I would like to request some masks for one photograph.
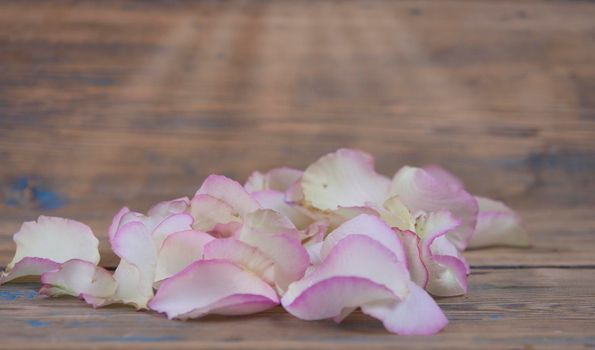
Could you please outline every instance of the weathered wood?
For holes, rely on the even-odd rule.
[[[0,348],[52,349],[75,348],[128,348],[271,349],[305,349],[368,348],[381,349],[399,347],[419,349],[449,348],[458,349],[581,349],[595,346],[595,303],[595,270],[550,269],[508,270],[481,269],[472,271],[468,296],[438,300],[451,322],[439,335],[431,337],[401,337],[387,333],[379,322],[360,313],[353,314],[339,326],[331,321],[300,321],[279,308],[248,317],[213,317],[187,322],[169,321],[162,315],[144,312],[136,312],[126,307],[110,307],[94,310],[83,302],[72,298],[47,299],[35,296],[38,284],[17,284],[3,287],[0,296],[0,329],[3,336]]]
[[[6,264],[14,252],[11,236],[23,221],[35,219],[40,213],[70,217],[87,222],[103,240],[112,215],[124,204],[142,212],[158,201],[193,193],[208,173],[222,173],[243,181],[251,171],[286,165],[303,168],[323,154],[341,147],[361,148],[378,156],[377,168],[389,176],[402,164],[440,163],[460,176],[472,192],[504,200],[522,214],[535,246],[531,250],[497,249],[466,252],[469,261],[475,267],[469,297],[440,300],[452,322],[440,336],[422,339],[389,336],[376,321],[357,314],[340,327],[328,322],[303,323],[277,310],[251,317],[182,323],[165,321],[162,317],[113,307],[94,311],[71,299],[27,300],[32,285],[3,286],[0,290],[0,348],[156,348],[165,346],[215,348],[386,348],[400,345],[412,348],[581,348],[595,345],[593,317],[595,190],[595,5],[580,1],[336,1],[144,1],[2,1],[0,5],[0,265]],[[102,265],[113,266],[116,261],[104,242]]]

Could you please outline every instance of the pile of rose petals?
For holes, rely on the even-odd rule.
[[[466,293],[469,267],[462,254],[464,249],[495,245],[528,246],[528,240],[517,215],[503,203],[469,194],[458,179],[439,167],[416,168],[405,166],[391,179],[376,173],[372,156],[360,151],[341,149],[319,159],[304,171],[280,167],[266,173],[254,172],[244,186],[224,176],[212,175],[205,180],[191,200],[184,198],[158,203],[145,214],[122,208],[115,216],[108,232],[109,241],[120,262],[113,273],[99,266],[98,240],[87,225],[73,220],[42,216],[35,222],[25,222],[14,237],[17,247],[15,255],[0,278],[0,284],[25,276],[41,276],[42,287],[40,293],[49,296],[72,295],[96,307],[120,303],[164,313],[171,319],[198,318],[209,314],[242,315],[263,311],[281,304],[289,313],[303,320],[332,319],[339,323],[356,309],[381,321],[390,332],[407,335],[435,334],[449,322],[432,297],[456,296]]]

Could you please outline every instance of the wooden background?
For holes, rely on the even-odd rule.
[[[472,266],[468,296],[438,300],[452,322],[438,336],[419,339],[388,335],[380,323],[357,313],[338,327],[332,321],[302,322],[278,309],[251,317],[211,318],[186,323],[166,321],[160,314],[136,313],[126,307],[110,307],[95,311],[75,299],[46,300],[36,296],[37,284],[16,284],[0,287],[0,348],[239,348],[380,348],[400,346],[423,349],[437,348],[578,349],[595,347],[595,4],[584,1],[292,1],[276,1],[85,1],[2,1],[0,9],[0,266],[9,262],[15,248],[10,238],[24,220],[32,220],[42,213],[73,218],[89,223],[97,235],[104,238],[112,216],[123,204],[142,212],[158,201],[193,193],[207,174],[219,172],[243,182],[250,172],[285,165],[303,168],[323,154],[341,147],[360,148],[376,155],[378,170],[390,176],[402,165],[441,164],[461,177],[472,192],[504,200],[522,214],[534,245],[531,250],[493,249],[465,253]],[[105,254],[102,264],[113,267],[115,257]]]

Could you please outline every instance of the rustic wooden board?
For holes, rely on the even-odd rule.
[[[104,240],[111,217],[123,204],[142,211],[157,201],[192,194],[208,173],[221,173],[243,181],[253,169],[263,170],[282,165],[304,168],[319,156],[340,147],[359,147],[378,156],[378,169],[389,176],[402,164],[440,163],[461,177],[472,192],[504,200],[522,214],[534,245],[531,250],[497,249],[466,252],[473,269],[469,296],[439,300],[452,322],[437,338],[405,338],[388,335],[377,322],[358,313],[340,327],[328,322],[303,323],[277,310],[251,317],[182,323],[165,321],[161,316],[112,307],[94,311],[71,299],[45,300],[34,297],[35,284],[19,284],[0,287],[0,347],[9,348],[286,348],[387,348],[401,345],[412,348],[582,348],[595,346],[594,301],[595,253],[595,5],[586,1],[385,1],[151,1],[23,1],[0,2],[0,266],[7,263],[14,252],[11,237],[22,222],[44,214],[71,217],[88,223]],[[102,265],[111,266],[116,262],[104,242]]]
[[[48,299],[36,296],[37,284],[19,284],[3,287],[0,293],[0,328],[3,335],[0,348],[50,349],[77,348],[143,348],[254,349],[313,349],[362,348],[385,349],[399,347],[418,349],[448,348],[459,349],[582,349],[595,346],[595,303],[595,271],[591,269],[582,270],[562,269],[530,269],[521,271],[506,269],[481,269],[472,271],[468,296],[442,299],[438,301],[451,322],[439,335],[430,337],[401,337],[387,333],[379,322],[360,313],[353,314],[339,326],[331,321],[300,321],[279,308],[248,317],[210,317],[189,322],[169,321],[162,315],[144,312],[135,312],[130,307],[110,307],[94,310],[81,301],[71,298]]]

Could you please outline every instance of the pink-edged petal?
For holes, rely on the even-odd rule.
[[[270,209],[280,213],[288,217],[297,228],[301,230],[306,229],[314,220],[313,215],[308,215],[308,212],[298,205],[290,203],[285,200],[285,194],[281,192],[269,190],[264,190],[262,191],[254,192],[252,195],[260,204],[264,209]]]
[[[444,297],[451,296],[464,295],[467,291],[467,267],[463,261],[457,257],[444,255],[435,255],[426,261],[426,265],[431,274],[425,289],[433,295]]]
[[[282,293],[290,283],[302,277],[309,264],[310,260],[306,249],[302,246],[299,233],[289,219],[281,214],[271,210],[264,209],[260,209],[246,216],[244,223],[239,235],[239,239],[248,244],[257,248],[274,261],[275,283]]]
[[[463,250],[473,235],[476,224],[478,209],[477,200],[461,187],[461,183],[445,171],[437,167],[417,168],[406,166],[399,170],[393,179],[390,192],[392,197],[397,195],[403,204],[414,214],[419,211],[430,212],[441,210],[447,210],[453,213],[456,219],[461,220],[461,226],[449,233],[449,237],[459,250]]]
[[[274,284],[274,261],[263,253],[258,249],[234,238],[226,238],[213,240],[204,247],[204,259],[209,260],[216,259],[229,261],[254,273],[270,284]]]
[[[108,229],[108,236],[111,243],[111,239],[112,240],[121,224],[123,218],[126,214],[130,213],[130,209],[127,207],[123,207],[116,213],[112,220],[112,222]]]
[[[264,281],[256,275],[239,267],[231,262],[223,260],[201,260],[193,263],[179,273],[163,281],[155,296],[149,303],[149,308],[162,313],[166,313],[168,318],[179,318],[183,319],[200,317],[210,313],[235,314],[253,313],[263,311],[278,304],[278,298],[274,290]],[[250,307],[246,307],[246,303],[250,304]]]
[[[210,175],[203,183],[202,185],[196,193],[196,195],[206,194],[222,201],[233,207],[235,212],[242,216],[260,208],[260,206],[256,200],[244,189],[242,185],[235,181],[224,176],[218,175]]]
[[[402,231],[397,229],[396,231],[399,236],[407,254],[407,265],[410,273],[411,279],[414,282],[418,285],[425,288],[429,279],[429,272],[424,262],[421,241],[419,237],[413,232],[408,230]]]
[[[156,249],[159,249],[167,237],[175,233],[180,232],[191,230],[194,219],[190,214],[184,213],[174,214],[170,216],[163,220],[160,224],[156,226],[152,233]]]
[[[195,220],[193,226],[195,230],[207,232],[213,232],[219,236],[226,237],[232,236],[241,226],[242,219],[238,213],[234,211],[233,207],[222,200],[205,194],[199,194],[194,197],[191,202],[191,213]]]
[[[110,272],[89,262],[77,259],[73,259],[64,263],[56,270],[44,273],[41,278],[43,285],[39,294],[50,296],[70,295],[81,298],[95,307],[101,306],[115,293],[117,286],[116,281]]]
[[[377,241],[367,236],[359,235],[349,235],[337,243],[323,262],[309,271],[305,277],[291,284],[282,299],[283,306],[291,313],[303,319],[314,319],[333,318],[339,316],[344,308],[351,308],[379,300],[395,300],[408,294],[407,285],[410,281],[408,272],[403,263],[398,260],[394,253]],[[325,303],[330,306],[324,308]]]
[[[115,271],[114,276],[118,283],[118,287],[115,295],[114,300],[133,305],[138,308],[145,308],[148,301],[153,295],[153,283],[155,279],[155,272],[157,260],[157,252],[151,232],[147,229],[145,225],[139,222],[130,222],[120,227],[112,242],[112,249],[121,259],[120,263]]]
[[[362,306],[362,311],[366,314],[381,320],[388,331],[402,335],[431,335],[436,333],[446,326],[448,321],[443,312],[432,298],[423,289],[411,281],[408,286],[410,292],[404,299],[399,302],[378,302]]]
[[[398,237],[395,233],[383,220],[376,216],[362,214],[344,223],[329,234],[324,241],[321,252],[321,256],[323,260],[326,258],[336,244],[348,236],[353,235],[364,235],[369,237],[382,244],[392,252],[397,258],[400,261],[407,265],[407,258],[403,247]]]
[[[285,167],[270,170],[270,171],[264,174],[257,171],[253,172],[243,187],[249,192],[254,192],[266,190],[271,190],[283,192],[287,190],[288,188],[299,180],[303,173],[301,170]]]
[[[454,244],[446,236],[458,227],[459,227],[460,221],[453,217],[450,212],[444,211],[437,211],[419,217],[416,225],[417,233],[421,238],[421,255],[423,262],[429,273],[429,277],[425,287],[427,291],[436,296],[453,296],[465,294],[467,289],[467,266],[460,252]]]
[[[469,243],[468,248],[477,248],[500,245],[504,246],[525,247],[529,247],[529,237],[522,225],[520,217],[510,208],[501,202],[486,198],[476,196],[479,206],[478,220],[475,234]]]
[[[152,207],[147,213],[148,216],[154,216],[158,217],[165,218],[171,215],[178,214],[186,212],[190,204],[189,197],[181,197],[173,200],[165,201],[161,202]]]
[[[358,307],[370,303],[381,301],[391,302],[396,300],[397,298],[391,290],[385,286],[363,277],[347,276],[334,276],[314,282],[307,288],[301,291],[296,297],[291,299],[283,297],[282,302],[285,309],[293,315],[303,320],[318,320],[332,318],[337,322],[343,319]]]
[[[374,171],[374,161],[372,156],[364,152],[347,149],[341,149],[333,153],[327,154],[308,167],[302,176],[301,185],[304,195],[305,204],[321,210],[334,210],[341,207],[367,206],[370,202],[381,206],[389,190],[390,180]]]
[[[25,257],[17,262],[9,272],[3,272],[0,276],[0,285],[19,278],[29,276],[39,276],[48,271],[54,270],[59,268],[60,264],[48,259],[40,258],[29,257]]]
[[[40,216],[37,221],[27,222],[23,223],[19,231],[13,235],[13,239],[17,246],[15,255],[12,260],[7,266],[5,272],[8,273],[14,268],[16,264],[24,258],[38,258],[47,259],[59,263],[72,259],[82,259],[97,264],[100,258],[98,248],[98,241],[89,227],[83,223],[73,220],[55,217]],[[20,271],[21,275],[25,270]]]
[[[160,281],[176,274],[185,268],[193,262],[202,258],[205,246],[215,238],[206,233],[198,231],[189,230],[187,231],[177,232],[170,235],[165,239],[158,252],[155,276],[155,281]]]

